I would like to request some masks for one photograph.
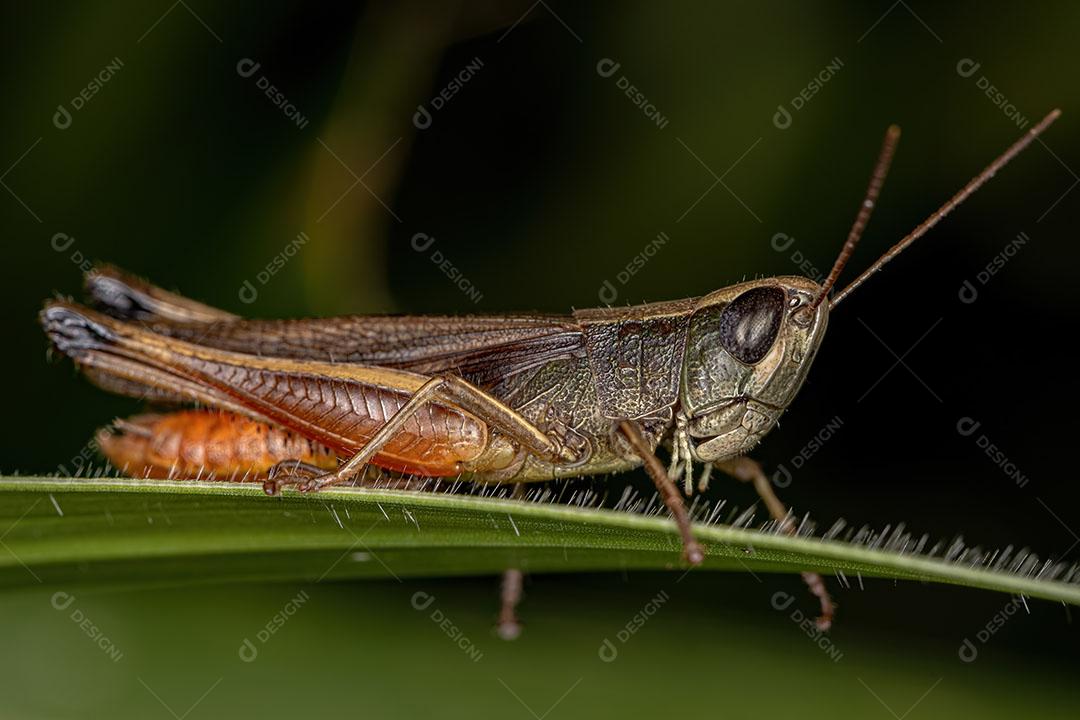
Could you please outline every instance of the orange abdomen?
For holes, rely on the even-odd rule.
[[[325,446],[288,430],[228,412],[212,410],[190,410],[161,415],[143,415],[120,421],[98,432],[97,441],[100,450],[117,469],[135,476],[189,478],[202,477],[240,481],[262,479],[276,463],[294,459],[328,470],[336,469],[338,463],[336,454]]]

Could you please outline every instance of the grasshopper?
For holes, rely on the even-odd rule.
[[[828,298],[874,210],[899,138],[895,125],[887,131],[863,202],[844,245],[824,283],[797,276],[763,278],[726,287],[701,297],[632,307],[578,310],[569,315],[429,316],[357,316],[296,320],[247,320],[156,287],[107,266],[90,271],[85,281],[92,308],[61,300],[47,301],[40,319],[54,347],[74,360],[94,382],[110,391],[197,408],[132,418],[98,434],[99,447],[116,468],[150,477],[212,477],[261,481],[269,495],[289,486],[303,493],[354,481],[367,465],[425,477],[461,477],[481,483],[524,483],[617,472],[644,465],[680,530],[685,560],[694,566],[704,559],[676,480],[691,495],[696,464],[703,468],[696,487],[705,490],[713,467],[752,484],[775,520],[788,533],[796,530],[761,467],[747,456],[798,394],[822,341],[830,312],[872,275],[928,231],[1044,131],[1061,113],[1055,109],[834,297]],[[513,570],[504,582],[503,624],[512,636],[521,574]],[[829,627],[834,606],[819,576],[805,572],[803,578],[822,604],[819,627]],[[661,444],[671,449],[671,462],[665,469],[654,453]]]

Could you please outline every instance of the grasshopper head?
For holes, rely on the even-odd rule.
[[[744,283],[717,291],[701,299],[691,317],[684,360],[679,413],[696,459],[705,462],[719,461],[744,454],[768,432],[801,387],[824,334],[829,312],[991,178],[1050,125],[1061,113],[1055,109],[1028,131],[949,200],[875,261],[835,296],[828,296],[861,236],[879,196],[900,135],[898,126],[888,128],[862,204],[849,234],[823,284],[801,277],[779,277]]]
[[[826,330],[829,303],[813,303],[822,294],[820,285],[803,277],[779,277],[748,282],[726,288],[703,297],[691,316],[684,359],[681,394],[681,410],[696,458],[703,462],[717,461],[740,455],[752,448],[770,429],[800,389]]]

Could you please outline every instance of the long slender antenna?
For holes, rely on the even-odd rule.
[[[834,308],[870,277],[914,242],[925,234],[947,215],[996,174],[1003,167],[1025,148],[1061,115],[1060,109],[1054,109],[1045,117],[1014,143],[943,205],[920,224],[910,233],[888,250],[874,263],[843,289],[830,303],[830,309]]]
[[[852,254],[872,214],[889,170],[901,133],[900,128],[896,125],[891,125],[887,130],[863,200],[847,239],[840,251],[828,276],[823,285],[820,293],[807,309],[811,312],[826,298]]]

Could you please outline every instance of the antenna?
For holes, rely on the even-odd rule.
[[[901,133],[900,128],[896,125],[891,125],[887,130],[862,203],[846,240],[839,253],[827,278],[822,286],[821,292],[809,306],[808,311],[812,313],[822,301],[826,298],[852,254],[870,218],[889,170]]]
[[[907,235],[887,251],[829,302],[831,310],[874,274],[932,228],[941,220],[983,185],[1042,133],[1061,115],[1060,109],[1054,109],[1006,150],[951,198]]]

